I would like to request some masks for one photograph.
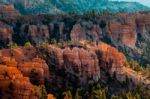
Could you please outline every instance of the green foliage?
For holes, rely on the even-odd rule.
[[[147,76],[150,78],[150,65],[149,63],[146,67],[145,71]]]
[[[131,60],[129,63],[130,67],[134,70],[138,72],[137,73],[142,70],[141,67],[137,61]]]
[[[129,92],[126,94],[126,98],[128,99],[132,99],[133,97],[131,92]]]
[[[118,97],[118,96],[113,95],[112,94],[111,99],[121,99],[119,98]]]
[[[106,93],[105,89],[101,89],[100,83],[99,85],[98,83],[95,87],[93,87],[90,97],[90,99],[106,99]]]
[[[129,63],[130,68],[131,68],[137,72],[137,75],[140,71],[144,76],[150,77],[150,65],[148,64],[147,63],[146,67],[144,67],[140,66],[138,62],[133,60],[132,59]]]
[[[126,86],[129,86],[130,82],[130,80],[128,76],[126,74],[125,81]]]
[[[42,41],[44,42],[40,42],[37,46],[38,47],[46,47],[50,44],[46,41]]]
[[[56,39],[52,38],[54,39],[51,39],[51,44],[57,44],[57,43]]]
[[[58,42],[60,43],[57,43],[57,46],[61,48],[65,48],[66,46],[65,40],[64,42],[62,39]]]
[[[141,96],[137,93],[135,94],[131,92],[128,92],[126,95],[126,99],[141,99]]]
[[[84,15],[87,20],[94,19],[92,18],[96,17],[96,16],[98,13],[94,10],[90,11],[89,11],[84,14]]]
[[[91,99],[106,99],[106,95],[105,90],[98,89],[94,89],[92,92],[91,97]]]
[[[32,46],[31,42],[26,42],[24,46],[27,47],[32,47]]]
[[[72,94],[70,90],[64,92],[61,94],[65,97],[62,99],[73,99],[72,96]]]
[[[8,48],[9,47],[12,49],[19,48],[19,46],[15,43],[12,43],[8,44]]]
[[[40,85],[39,87],[40,89],[41,95],[40,99],[47,99],[47,93],[46,89],[44,85]]]
[[[88,11],[94,10],[98,12],[99,11],[104,11],[102,10],[106,9],[110,11],[119,12],[119,11],[123,12],[124,11],[128,12],[135,11],[149,10],[149,8],[138,3],[132,2],[123,2],[103,0],[91,0],[87,1],[83,0],[51,0],[28,0],[26,1],[30,1],[30,5],[27,7],[23,4],[16,1],[12,1],[15,2],[15,7],[19,9],[21,13],[26,14],[31,14],[48,13],[56,14],[59,13],[64,13],[75,12],[79,14],[82,14]]]
[[[142,85],[140,82],[139,84],[137,84],[135,91],[137,93],[141,93],[142,89],[141,91]]]
[[[142,87],[140,83],[138,86],[134,86],[137,87],[132,89],[132,90],[129,88],[126,89],[119,92],[109,92],[111,91],[107,89],[109,88],[105,86],[105,88],[102,84],[101,86],[100,83],[94,83],[91,81],[88,82],[89,87],[87,88],[82,87],[78,88],[77,87],[75,94],[73,90],[69,90],[65,91],[62,93],[63,97],[62,99],[111,99],[109,98],[114,99],[150,99],[148,98],[147,98],[149,93],[143,93],[141,89]],[[130,83],[130,80],[128,80],[126,81]],[[128,79],[127,77],[126,79]]]
[[[82,99],[82,96],[80,96],[80,89],[78,88],[75,95],[75,99]]]

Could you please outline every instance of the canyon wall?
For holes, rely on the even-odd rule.
[[[9,18],[8,20],[2,19],[6,21],[1,22],[2,25],[0,27],[4,29],[5,27],[5,31],[1,29],[2,41],[6,42],[6,38],[5,35],[8,36],[9,40],[10,41],[6,43],[14,42],[18,44],[21,44],[18,42],[22,42],[24,43],[28,41],[29,41],[34,45],[36,45],[42,42],[48,42],[52,40],[50,39],[56,39],[57,41],[62,40],[73,40],[71,41],[87,40],[95,42],[101,40],[107,43],[108,42],[112,44],[117,47],[122,46],[128,47],[132,49],[136,49],[136,43],[138,39],[139,34],[143,36],[144,38],[148,40],[148,36],[150,31],[149,28],[149,20],[150,20],[149,16],[149,12],[142,13],[143,12],[139,13],[133,13],[125,14],[127,13],[122,13],[115,15],[109,15],[105,17],[103,16],[97,16],[96,20],[94,19],[85,20],[86,18],[87,17],[80,18],[80,16],[70,18],[68,17],[64,18],[63,16],[52,16],[46,15],[32,16],[18,17],[14,17],[15,19],[10,22]]]
[[[9,18],[13,19],[21,15],[20,14],[15,8],[14,5],[0,5],[0,18]]]

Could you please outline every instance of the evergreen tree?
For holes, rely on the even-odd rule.
[[[118,97],[114,95],[113,96],[112,94],[111,99],[118,99]]]
[[[40,86],[41,95],[40,99],[47,99],[47,93],[46,89],[44,85],[40,85],[39,88]]]
[[[63,94],[64,98],[62,99],[72,99],[72,94],[70,90],[63,92]]]

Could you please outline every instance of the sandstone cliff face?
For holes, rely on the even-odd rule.
[[[74,25],[72,30],[71,31],[71,39],[74,41],[86,40],[90,40],[95,42],[99,40],[101,37],[102,39],[102,33],[101,29],[98,24],[94,24],[91,22],[80,22],[82,23],[78,23]]]
[[[50,46],[48,49],[47,53],[48,57],[47,56],[50,68],[56,68],[56,70],[65,70],[65,72],[69,75],[71,74],[79,79],[80,84],[84,84],[88,82],[87,81],[91,79],[96,82],[100,79],[100,69],[98,64],[98,60],[96,54],[92,51],[89,50],[88,52],[87,50],[80,48],[74,48],[72,49],[68,48],[62,49],[55,47]]]
[[[20,16],[19,12],[17,11],[13,5],[0,5],[0,18],[9,18],[13,19],[19,16]]]
[[[34,82],[38,85],[41,84],[44,84],[45,79],[49,79],[49,70],[48,66],[44,60],[39,58],[35,56],[36,52],[37,51],[33,48],[17,48],[19,49],[5,50],[1,50],[1,56],[0,60],[1,64],[7,65],[8,66],[12,66],[17,68],[22,72],[24,76],[29,77],[30,77],[31,81],[35,80],[36,78],[37,80],[37,82]],[[37,75],[34,75],[35,74]],[[32,77],[33,76],[35,77]]]
[[[28,77],[24,77],[22,73],[15,67],[8,67],[5,65],[0,65],[0,93],[2,97],[0,98],[2,99],[6,99],[10,98],[15,99],[30,99],[28,98],[38,99],[39,97],[38,95],[40,94],[37,93],[36,92],[33,85],[31,84],[29,79]]]
[[[120,45],[123,44],[129,47],[134,48],[135,46],[135,44],[137,39],[136,35],[137,36],[134,28],[136,27],[132,27],[127,25],[122,25],[119,23],[114,23],[109,25],[111,38],[112,39],[112,43],[113,41],[115,45],[116,44],[120,43]]]
[[[69,18],[65,18],[62,16],[50,16],[46,15],[32,16],[18,17],[18,19],[14,19],[12,22],[8,22],[11,20],[5,20],[4,24],[5,23],[12,23],[10,28],[14,28],[14,32],[11,38],[16,36],[13,35],[16,35],[20,37],[20,40],[29,41],[33,44],[37,44],[42,42],[49,41],[53,38],[54,38],[59,41],[60,39],[63,40],[70,40],[77,41],[82,40],[99,41],[99,40],[106,41],[109,39],[111,40],[111,43],[117,47],[125,45],[125,47],[130,47],[128,48],[135,49],[136,47],[135,43],[139,40],[137,38],[138,34],[142,34],[146,40],[147,38],[148,40],[149,28],[149,12],[145,13],[136,13],[130,14],[122,13],[115,15],[110,15],[105,17],[103,16],[98,16],[95,23],[95,19],[91,20],[85,20],[83,16],[83,18],[77,17]],[[15,34],[15,30],[19,30],[16,32],[19,34]],[[17,27],[18,23],[20,25]]]
[[[12,27],[2,22],[0,22],[0,42],[1,46],[6,46],[4,47],[8,46],[8,44],[12,42],[12,37],[13,31]]]
[[[101,70],[104,70],[111,74],[111,75],[115,73],[119,80],[124,81],[126,75],[130,77],[136,84],[136,81],[140,81],[140,77],[135,77],[137,76],[133,70],[126,68],[126,59],[124,55],[119,50],[104,43],[98,43],[99,40],[106,40],[105,35],[111,40],[111,44],[118,48],[123,46],[131,49],[131,50],[136,48],[136,43],[137,41],[141,42],[137,38],[140,33],[145,40],[149,41],[150,33],[150,21],[149,14],[136,13],[132,15],[123,13],[120,15],[116,15],[115,18],[110,15],[110,20],[107,16],[104,23],[99,22],[103,19],[97,19],[97,22],[93,22],[92,20],[86,21],[80,18],[72,19],[65,19],[61,16],[56,17],[52,16],[52,19],[48,16],[41,15],[37,16],[28,16],[12,20],[12,22],[9,20],[1,20],[0,25],[0,42],[2,46],[1,48],[5,47],[12,42],[18,41],[17,43],[22,41],[22,39],[26,39],[23,41],[30,41],[33,45],[37,45],[43,42],[49,41],[54,37],[57,41],[62,40],[69,40],[76,41],[72,43],[76,43],[79,42],[83,44],[75,46],[77,47],[68,46],[68,41],[65,48],[59,48],[56,46],[52,45],[39,48],[39,46],[35,47],[29,47],[29,46],[17,48],[5,49],[0,50],[0,77],[4,78],[0,82],[0,95],[1,93],[1,89],[5,97],[14,96],[16,95],[16,98],[25,97],[25,99],[29,97],[38,98],[35,94],[34,89],[32,84],[37,85],[44,84],[47,79],[51,85],[51,81],[55,83],[56,87],[63,86],[62,88],[69,86],[69,82],[74,83],[78,82],[79,85],[86,85],[89,80],[96,82],[102,79]],[[13,92],[9,93],[3,88],[3,84],[9,91],[8,87],[10,82],[14,84],[15,88]],[[9,77],[3,77],[2,71],[16,71],[11,73],[10,73]],[[85,41],[88,40],[96,43],[86,46]],[[21,75],[18,79],[13,75]],[[8,6],[7,11],[13,11]],[[124,49],[128,55],[130,51]],[[3,80],[8,80],[4,83]]]
[[[30,38],[32,43],[35,44],[37,44],[48,41],[49,39],[49,31],[47,26],[43,25],[40,26],[32,25],[30,27],[29,25],[28,34],[29,38]]]
[[[63,88],[70,85],[70,82],[75,85],[71,85],[71,86],[82,85],[86,87],[89,80],[91,80],[95,82],[97,82],[102,79],[104,79],[100,77],[104,76],[102,72],[106,71],[112,75],[116,72],[116,76],[119,81],[124,81],[125,79],[125,75],[129,76],[133,81],[135,84],[137,80],[139,83],[140,81],[140,77],[135,75],[135,71],[132,70],[127,67],[125,67],[126,65],[126,59],[124,55],[115,48],[108,45],[104,43],[101,42],[94,46],[92,45],[88,45],[88,47],[84,48],[73,47],[59,48],[55,45],[51,45],[44,47],[26,47],[11,49],[6,49],[0,50],[0,94],[4,95],[4,99],[10,97],[14,99],[19,99],[21,98],[26,99],[30,98],[39,99],[40,95],[39,90],[35,90],[35,87],[32,85],[39,85],[44,84],[46,78],[51,85],[51,83],[55,83],[55,85],[56,89]],[[47,96],[55,98],[54,97],[50,95]],[[59,86],[64,86],[62,87]]]
[[[100,65],[100,67],[104,69],[111,74],[115,73],[113,72],[120,73],[121,73],[122,69],[122,68],[126,66],[126,59],[124,55],[122,55],[124,54],[120,52],[115,48],[110,46],[104,43],[99,43],[97,53]]]
[[[137,33],[139,33],[141,37],[142,36],[145,40],[146,41],[150,40],[149,39],[150,33],[149,35],[150,30],[149,26],[150,28],[150,18],[149,14],[147,15],[143,14],[139,14],[138,16],[137,14]]]
[[[150,22],[150,18],[149,14],[145,15],[146,14],[138,14],[137,17],[137,22],[138,28],[136,29],[140,30],[137,32],[142,33],[149,31],[150,31],[148,27],[149,27]]]

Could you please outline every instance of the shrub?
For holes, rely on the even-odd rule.
[[[32,44],[30,42],[26,42],[24,46],[27,47],[32,47]]]

